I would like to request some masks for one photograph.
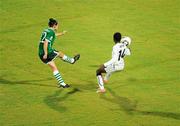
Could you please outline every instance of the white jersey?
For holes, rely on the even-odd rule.
[[[123,65],[124,67],[124,61],[123,57],[127,55],[130,55],[131,54],[130,49],[125,45],[127,44],[122,43],[118,43],[113,46],[112,55],[112,59],[105,63],[104,64],[105,68],[106,67],[113,64],[114,65],[118,65],[116,66],[120,65]]]

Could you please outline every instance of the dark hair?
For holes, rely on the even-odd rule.
[[[113,38],[115,43],[116,43],[120,42],[121,38],[121,33],[117,32],[115,34],[114,32]]]
[[[58,23],[55,19],[51,18],[50,18],[48,23],[49,27],[53,27],[53,26],[58,24]]]

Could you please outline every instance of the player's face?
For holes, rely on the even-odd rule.
[[[58,24],[56,25],[54,25],[54,29],[57,30],[58,28]]]

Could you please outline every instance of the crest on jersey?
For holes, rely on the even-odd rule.
[[[53,38],[53,36],[51,36],[50,39],[51,41]]]

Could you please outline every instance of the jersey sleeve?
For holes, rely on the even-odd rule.
[[[126,48],[125,53],[125,55],[131,55],[131,52],[129,48]]]

